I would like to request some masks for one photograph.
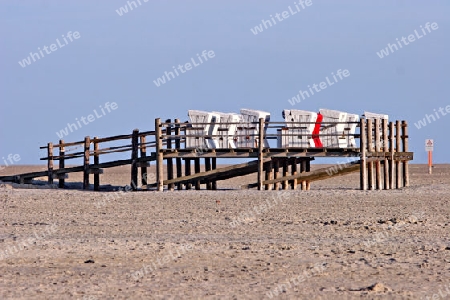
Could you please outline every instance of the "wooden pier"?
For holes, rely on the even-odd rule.
[[[255,173],[255,183],[242,186],[244,188],[257,188],[261,190],[281,190],[294,189],[309,190],[311,182],[325,179],[353,172],[360,172],[360,190],[391,189],[409,186],[409,161],[413,159],[413,153],[408,151],[408,126],[406,121],[387,122],[387,120],[362,119],[357,124],[360,132],[350,136],[338,136],[339,139],[352,138],[359,140],[359,147],[340,148],[318,147],[265,147],[264,141],[280,138],[275,134],[266,133],[275,129],[279,131],[286,128],[286,122],[267,122],[263,119],[249,125],[258,128],[257,135],[250,137],[256,141],[253,147],[239,148],[228,148],[186,147],[186,138],[197,139],[201,145],[207,139],[220,139],[224,136],[201,135],[195,133],[197,128],[205,125],[205,123],[181,123],[179,119],[162,121],[156,118],[154,131],[141,132],[136,129],[130,134],[103,138],[95,137],[86,137],[81,141],[67,143],[61,139],[57,144],[49,143],[40,149],[47,149],[47,156],[40,159],[47,161],[47,171],[27,173],[9,176],[0,176],[0,181],[11,181],[19,183],[30,183],[32,179],[45,176],[51,185],[56,178],[60,188],[65,188],[65,180],[70,173],[83,172],[83,189],[90,189],[90,175],[94,175],[93,190],[100,191],[100,176],[106,168],[127,165],[131,165],[130,184],[132,190],[150,190],[201,189],[202,184],[208,190],[217,190],[217,182],[231,178]],[[317,157],[356,157],[360,159],[341,168],[334,174],[330,175],[329,168],[311,171],[311,162]],[[236,158],[255,159],[248,162],[217,168],[217,158]],[[129,159],[100,162],[100,158],[109,154],[127,152],[131,155]],[[66,167],[68,159],[70,163],[74,159],[83,160],[80,166]],[[290,128],[305,126],[312,123],[291,122]],[[148,172],[151,162],[155,163],[157,171],[153,174]],[[101,146],[112,142],[125,144],[114,146]],[[334,135],[331,134],[318,134],[314,138]],[[250,139],[249,135],[234,137]],[[333,126],[337,123],[329,123],[321,126]],[[74,147],[80,151],[67,151]]]

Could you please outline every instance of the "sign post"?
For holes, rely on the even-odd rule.
[[[432,153],[434,149],[434,141],[431,139],[426,139],[425,142],[425,149],[428,153],[428,162],[429,174],[432,174]]]

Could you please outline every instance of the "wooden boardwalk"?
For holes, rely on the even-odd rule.
[[[49,143],[40,149],[47,149],[47,156],[40,159],[47,161],[47,171],[27,173],[8,176],[0,176],[0,181],[11,181],[21,183],[29,183],[35,178],[46,176],[50,185],[57,178],[60,188],[64,188],[68,173],[83,172],[83,188],[88,190],[90,183],[90,174],[94,177],[94,190],[100,190],[100,176],[106,168],[129,165],[131,169],[130,184],[133,190],[151,190],[200,189],[202,184],[208,189],[217,189],[217,181],[257,173],[256,183],[243,186],[243,188],[257,188],[261,190],[297,189],[308,190],[311,182],[353,172],[360,171],[360,186],[362,190],[372,189],[391,189],[409,186],[409,175],[408,162],[413,159],[413,153],[408,152],[407,122],[389,122],[385,120],[377,120],[363,119],[357,124],[360,132],[353,134],[352,138],[359,140],[359,147],[342,148],[330,147],[264,147],[265,143],[259,142],[278,138],[276,134],[267,133],[272,129],[285,128],[287,122],[266,122],[262,119],[249,125],[259,129],[254,137],[244,136],[255,140],[254,147],[238,148],[222,148],[186,147],[187,138],[198,140],[200,145],[205,144],[205,140],[221,138],[216,136],[191,133],[206,123],[181,123],[177,118],[174,123],[167,119],[164,123],[159,119],[155,119],[155,131],[140,132],[136,129],[131,134],[103,138],[87,137],[82,141],[66,143],[61,139],[57,144]],[[359,157],[358,161],[347,165],[334,174],[328,174],[325,169],[311,171],[310,164],[317,157]],[[217,168],[217,159],[234,158],[255,159],[253,161]],[[100,156],[104,157],[109,154],[129,152],[129,159],[100,162]],[[75,159],[82,160],[82,165],[65,168],[66,162]],[[148,174],[151,161],[156,163],[156,174]],[[293,121],[289,128],[305,126],[305,124]],[[100,147],[111,142],[123,144],[119,145]],[[313,138],[319,138],[332,135],[319,134]],[[65,151],[74,147],[80,151]],[[340,136],[337,138],[351,138],[348,136]],[[201,161],[205,169],[201,172]]]

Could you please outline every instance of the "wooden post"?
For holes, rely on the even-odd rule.
[[[175,149],[181,149],[181,134],[180,121],[179,119],[175,119],[175,134],[177,137],[175,140]],[[182,159],[179,157],[177,157],[176,160],[176,174],[177,178],[182,177]],[[182,189],[182,184],[180,183],[177,184],[177,189],[180,190]]]
[[[266,170],[266,174],[265,179],[268,180],[272,180],[273,178],[273,160],[271,159],[269,163],[267,165]],[[266,184],[265,186],[265,190],[272,190],[273,185],[271,184]]]
[[[142,186],[147,186],[148,182],[147,181],[147,162],[142,162],[141,169],[141,182]],[[146,143],[146,136],[140,136],[140,157],[142,158],[146,158],[146,152],[147,148]]]
[[[161,122],[160,118],[156,118],[158,119],[155,119],[155,128],[156,150],[156,173],[157,181],[156,179],[157,186],[157,190],[159,191],[163,191],[164,189],[164,184],[163,182],[164,178],[163,169],[164,171],[163,158],[163,154],[162,150],[163,146],[162,137],[162,131]]]
[[[402,123],[402,132],[403,148],[403,152],[408,152],[409,146],[408,127],[407,121],[403,120]],[[410,184],[409,179],[409,163],[406,159],[403,162],[403,177],[404,187],[409,187]]]
[[[288,175],[288,162],[289,158],[284,158],[283,161],[283,165],[282,176],[285,177]],[[282,182],[282,189],[284,190],[288,190],[289,186],[288,181],[286,180]]]
[[[401,124],[399,120],[397,120],[396,123],[396,153],[401,152]],[[395,161],[396,169],[396,187],[397,189],[401,188],[402,184],[401,183],[402,180],[401,175],[401,169],[400,171],[401,165],[399,160],[397,160]]]
[[[259,122],[259,133],[258,154],[258,190],[263,190],[264,172],[263,168],[264,164],[263,158],[264,142],[264,119],[260,117]]]
[[[138,145],[139,137],[139,131],[138,129],[134,129],[132,133],[132,141],[131,162],[131,181],[130,185],[132,190],[135,191],[137,190],[138,174],[138,161],[139,143]]]
[[[211,159],[209,158],[205,158],[205,171],[210,171],[211,169]],[[209,180],[208,182],[207,180],[206,185],[207,190],[211,190],[212,188],[212,184]]]
[[[381,151],[381,147],[380,128],[380,119],[376,118],[378,119],[375,119],[375,150],[377,153],[377,157]],[[376,189],[380,190],[382,189],[381,176],[381,165],[380,158],[378,157],[375,163],[376,179]]]
[[[216,162],[216,157],[212,157],[214,158],[211,158],[212,166],[212,170],[216,170],[217,167]],[[212,182],[212,190],[217,190],[217,182],[218,181],[214,180]]]
[[[279,178],[279,174],[280,164],[279,158],[275,158],[274,163],[274,179],[275,179]],[[276,182],[274,185],[274,190],[279,190],[281,185],[280,182]]]
[[[47,164],[48,172],[48,184],[53,184],[53,170],[54,166],[53,157],[53,143],[48,143],[47,148],[47,154],[48,160]]]
[[[291,161],[291,175],[297,175],[298,169],[297,165],[298,161],[298,159],[294,157],[293,157]],[[297,181],[295,178],[291,183],[293,191],[297,189]]]
[[[367,123],[367,136],[368,152],[372,153],[374,152],[373,145],[373,127],[372,120],[368,118]],[[368,165],[368,187],[371,191],[375,189],[374,181],[373,162],[369,162]]]
[[[306,162],[306,172],[310,172],[311,170],[311,160],[309,157]],[[308,190],[309,192],[311,183],[310,181],[306,181],[306,190]]]
[[[300,173],[305,173],[306,171],[306,159],[304,158],[301,159],[300,169]],[[301,184],[301,190],[303,191],[307,190],[307,185],[306,181],[302,181]]]
[[[84,190],[88,190],[89,188],[89,174],[90,154],[90,138],[88,135],[86,138],[85,136],[84,147],[84,156],[83,175],[83,188]]]
[[[200,172],[200,158],[194,158],[194,170],[195,174],[201,173]],[[195,190],[200,190],[201,188],[200,184],[200,180],[196,180],[195,185]]]
[[[59,140],[59,145],[60,143],[59,150],[59,157],[60,155],[59,162],[59,169],[61,169],[65,168],[65,161],[64,157],[65,153],[64,140]],[[64,174],[60,174],[61,178],[60,176],[58,186],[60,188],[64,188],[65,184]]]
[[[383,168],[384,166],[384,189],[387,190],[390,188],[389,181],[389,168],[388,161],[389,161],[386,156],[386,155],[389,151],[388,132],[388,121],[385,119],[382,120],[383,138],[383,152],[385,153],[384,163]]]
[[[394,154],[395,146],[394,142],[395,142],[394,134],[395,134],[394,124],[395,123],[391,122],[389,124],[389,139],[390,151],[389,170],[389,181],[390,189],[394,189]]]
[[[97,141],[98,137],[94,137],[93,141],[94,149],[94,165],[98,166],[99,164],[99,156],[98,152],[99,148],[99,144]],[[94,191],[99,191],[100,189],[100,171],[99,169],[95,169],[96,171],[94,174]]]
[[[191,159],[187,158],[185,160],[185,176],[187,176],[191,175]],[[189,182],[185,184],[186,188],[186,190],[190,190],[192,186],[193,185]]]
[[[366,120],[361,118],[360,123],[360,156],[361,154],[360,161],[360,189],[363,190],[367,190],[368,183],[367,180],[367,172],[366,159],[367,139],[366,132],[367,134],[366,127]]]
[[[166,159],[167,165],[167,178],[168,180],[173,179],[173,160],[172,158],[168,158]],[[172,132],[171,124],[167,124],[166,127],[166,134],[167,140],[166,138],[167,144],[167,149],[172,149],[172,140],[170,136],[171,136]],[[168,190],[173,191],[175,186],[173,183],[168,185]],[[166,123],[171,123],[171,119],[167,119],[169,120],[166,120]]]

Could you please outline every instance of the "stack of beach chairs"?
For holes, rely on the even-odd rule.
[[[259,129],[257,124],[262,117],[266,122],[270,122],[270,113],[258,110],[246,109],[241,109],[240,114],[234,113],[212,112],[193,110],[188,111],[189,122],[194,124],[193,127],[186,128],[186,148],[205,148],[209,149],[232,148],[254,148],[259,146]],[[270,147],[266,138],[263,142],[265,147]],[[266,133],[267,125],[264,129],[264,133]]]
[[[358,148],[355,137],[357,127],[361,117],[357,114],[327,109],[319,109],[319,113],[310,111],[287,109],[281,113],[286,123],[277,130],[277,148]],[[194,124],[186,129],[186,148],[226,149],[235,148],[256,148],[259,144],[259,130],[258,123],[261,117],[266,122],[270,122],[270,113],[264,111],[248,109],[241,109],[239,113],[210,112],[195,110],[188,110],[189,122]],[[388,119],[388,115],[368,112],[363,112],[366,119]],[[264,147],[269,147],[268,139],[263,139]],[[263,130],[265,136],[267,131],[267,123]],[[381,126],[373,130],[382,130]]]

